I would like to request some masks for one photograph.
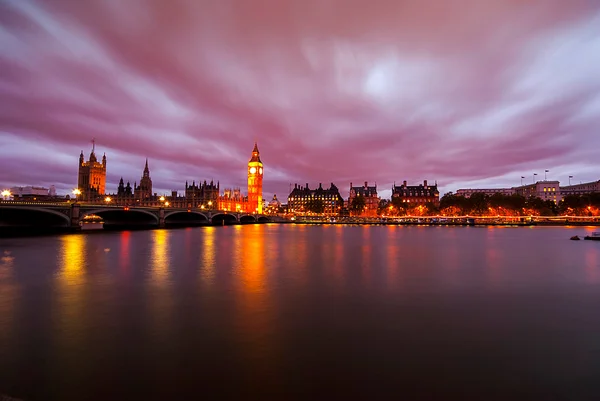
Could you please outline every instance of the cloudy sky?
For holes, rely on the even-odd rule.
[[[564,182],[600,180],[600,3],[596,0],[434,0],[430,1],[376,0],[98,0],[0,0],[0,186],[53,184],[64,194],[77,185],[77,158],[82,149],[88,157],[93,137],[100,157],[105,151],[108,159],[107,191],[115,191],[119,178],[138,182],[147,156],[156,192],[182,189],[186,180],[220,180],[221,187],[245,186],[247,162],[256,139],[265,165],[264,194],[286,197],[290,183],[337,183],[346,198],[349,183],[376,182],[382,195],[388,196],[393,182],[438,181],[442,193],[462,187],[518,186],[522,175],[531,183],[534,173]]]

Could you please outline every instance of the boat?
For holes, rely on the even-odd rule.
[[[585,240],[589,240],[600,241],[600,232],[591,232],[593,233],[589,236],[585,236],[584,239]]]
[[[570,236],[570,240],[580,240],[580,237],[576,235],[571,237]]]

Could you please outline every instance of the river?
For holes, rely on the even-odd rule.
[[[255,225],[62,235],[32,238],[0,239],[0,394],[32,401],[54,400],[163,399],[396,399],[417,400],[480,399],[491,400],[600,399],[600,242],[568,240],[574,234],[583,235],[595,229],[583,227],[459,227],[303,225]]]

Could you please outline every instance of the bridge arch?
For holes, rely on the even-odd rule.
[[[159,225],[159,217],[154,213],[148,210],[135,208],[125,210],[120,208],[101,208],[97,209],[85,210],[81,209],[79,218],[81,222],[85,216],[91,215],[95,215],[99,216],[104,219],[110,215],[118,215],[119,217],[123,217],[127,215],[139,214],[143,214],[151,217],[152,223]]]
[[[260,216],[259,218],[258,216],[258,222],[261,223],[271,222],[271,219],[268,217],[264,216]]]
[[[215,225],[221,225],[234,224],[238,222],[238,221],[237,217],[233,214],[225,213],[218,213],[213,215],[211,220],[214,226]]]
[[[3,211],[10,210],[16,210],[20,211],[25,214],[32,212],[51,215],[60,217],[59,221],[64,224],[59,224],[59,226],[63,226],[68,227],[71,225],[71,220],[70,215],[64,213],[58,210],[53,209],[49,208],[38,207],[20,206],[3,206],[0,210],[0,221],[15,220],[14,223],[19,223],[23,216],[15,216],[11,219],[8,215],[3,216]],[[14,221],[8,221],[11,223]]]
[[[197,211],[187,210],[178,210],[165,213],[165,224],[179,224],[188,225],[186,224],[199,225],[206,224],[210,223],[210,220],[206,214]]]
[[[239,220],[241,224],[242,223],[255,223],[257,220],[255,216],[247,214],[240,216]]]

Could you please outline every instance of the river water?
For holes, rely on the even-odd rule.
[[[593,228],[537,227],[464,227],[318,226],[268,224],[0,239],[0,394],[29,400],[212,399],[376,399],[600,400],[600,242],[568,240],[570,236],[588,234]]]

